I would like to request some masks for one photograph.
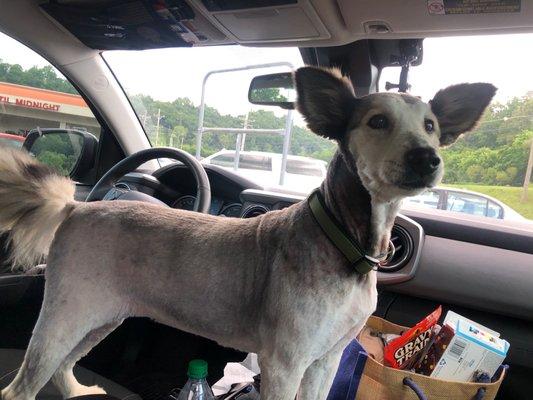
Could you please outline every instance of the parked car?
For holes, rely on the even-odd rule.
[[[308,157],[288,155],[285,175],[283,185],[280,185],[280,178],[282,159],[282,154],[269,152],[251,151],[241,151],[239,154],[239,161],[235,169],[235,151],[224,149],[202,160],[204,164],[218,165],[228,170],[231,170],[267,189],[275,190],[282,186],[292,192],[303,193],[307,193],[320,185],[326,175],[326,169],[327,163],[324,161]]]
[[[0,132],[0,147],[9,147],[18,149],[21,148],[24,142],[25,138],[21,136],[5,133]]]
[[[419,195],[405,199],[403,203],[403,208],[407,209],[412,208],[436,209],[487,217],[490,218],[512,220],[526,220],[526,218],[504,203],[490,196],[472,191],[461,189],[442,187],[438,187],[427,191]]]

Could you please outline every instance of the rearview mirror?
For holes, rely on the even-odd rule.
[[[248,94],[249,101],[253,104],[260,105],[277,106],[286,109],[294,109],[294,102],[296,98],[296,92],[294,88],[293,76],[291,72],[285,72],[283,73],[279,73],[257,76],[252,79]]]
[[[43,129],[38,128],[30,131],[27,136],[23,145],[26,150],[40,161],[54,169],[61,174],[77,181],[82,181],[87,174],[93,167],[98,141],[96,137],[90,133],[78,130],[49,128]]]

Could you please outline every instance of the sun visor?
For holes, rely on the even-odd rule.
[[[104,50],[136,50],[173,47],[186,47],[210,40],[204,33],[198,30],[193,9],[184,0],[116,0],[114,1],[52,1],[40,5],[43,10],[83,43],[90,48]]]

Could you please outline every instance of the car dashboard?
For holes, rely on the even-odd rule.
[[[214,165],[204,165],[211,187],[211,206],[208,214],[226,217],[241,218],[252,218],[273,210],[280,210],[302,201],[305,196],[263,190],[260,186],[232,172]],[[128,190],[136,190],[155,197],[171,207],[179,209],[192,210],[196,199],[196,182],[188,168],[180,163],[172,163],[158,170],[151,175],[137,172],[128,174],[115,185]],[[424,240],[424,231],[418,223],[403,215],[398,215],[391,238],[396,249],[394,257],[387,263],[381,266],[378,274],[379,284],[393,284],[407,281],[414,277],[419,261]]]
[[[513,264],[521,266],[533,265],[533,230],[503,221],[462,215],[454,217],[448,213],[431,210],[403,210],[396,218],[391,237],[396,250],[394,257],[378,269],[378,286],[392,288],[398,292],[418,293],[425,298],[440,297],[441,292],[452,293],[458,303],[470,306],[475,305],[490,312],[507,313],[510,307],[520,317],[533,314],[533,307],[531,303],[524,304],[522,293],[533,287],[533,274],[505,276],[506,286],[497,285],[493,288],[495,295],[483,301],[477,300],[486,298],[485,282],[480,282],[479,278],[487,269],[486,257],[490,258],[490,270],[494,273],[507,270],[509,259],[513,259]],[[214,165],[204,165],[210,181],[212,200],[210,214],[228,217],[249,218],[258,216],[272,210],[279,210],[302,201],[305,197],[285,193],[264,191],[262,187],[232,172]],[[191,172],[181,163],[173,163],[161,168],[151,175],[136,172],[127,175],[117,184],[152,195],[173,208],[192,209],[196,193],[196,183]],[[481,283],[472,288],[475,293],[461,294],[456,290],[458,278]],[[428,284],[434,280],[437,274],[440,281],[439,291],[427,292]],[[501,302],[502,297],[506,299],[505,304]],[[439,264],[439,268],[431,267]]]

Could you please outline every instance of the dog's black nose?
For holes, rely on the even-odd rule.
[[[434,173],[438,168],[441,161],[440,157],[436,153],[434,149],[429,147],[421,147],[409,150],[405,155],[405,163],[416,173],[421,176],[425,176]]]

